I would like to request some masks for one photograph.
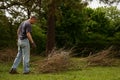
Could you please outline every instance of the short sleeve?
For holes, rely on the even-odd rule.
[[[31,32],[31,25],[27,23],[28,24],[25,24],[26,29],[26,33],[29,32]]]

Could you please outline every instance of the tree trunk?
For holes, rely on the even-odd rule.
[[[27,8],[27,12],[28,20],[30,18],[31,14],[30,10]]]
[[[48,6],[48,21],[47,25],[48,23],[47,37],[46,51],[46,55],[50,54],[53,49],[55,45],[55,0],[50,0],[50,4]]]
[[[39,15],[38,14],[39,20],[40,24],[41,23],[41,1],[43,0],[37,0],[37,3],[35,3],[39,6],[39,10],[38,13]],[[40,26],[41,26],[42,25],[40,25]]]

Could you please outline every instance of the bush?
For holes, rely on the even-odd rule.
[[[41,52],[45,51],[46,37],[46,36],[43,29],[42,29],[37,25],[36,25],[32,27],[33,29],[32,28],[33,31],[32,32],[33,38],[37,46],[37,47],[34,51],[34,53],[40,54]]]

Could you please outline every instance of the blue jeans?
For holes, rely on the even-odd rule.
[[[12,68],[15,69],[17,68],[22,59],[23,59],[23,66],[24,72],[23,70],[24,73],[29,72],[29,68],[30,54],[30,47],[29,40],[28,39],[20,40],[19,38],[18,43],[18,52],[13,64]]]

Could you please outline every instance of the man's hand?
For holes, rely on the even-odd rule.
[[[36,44],[34,42],[30,33],[31,32],[27,32],[27,36],[32,45],[33,48],[36,48]]]
[[[33,41],[32,46],[34,48],[36,48],[36,45]]]

